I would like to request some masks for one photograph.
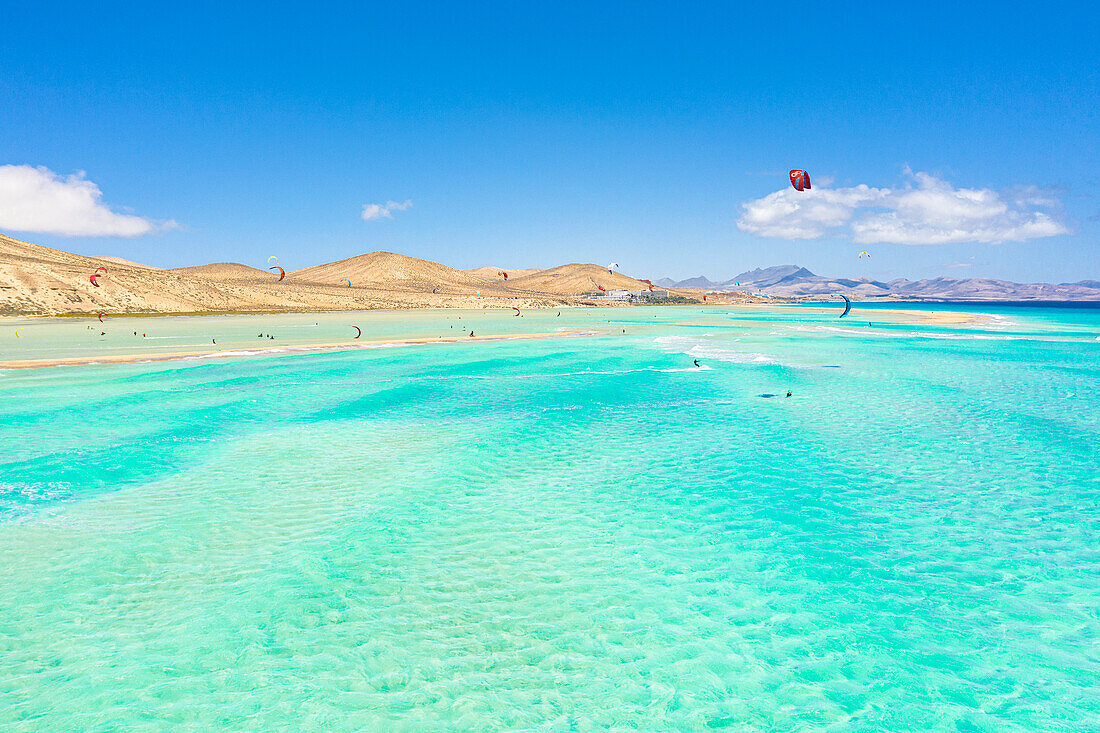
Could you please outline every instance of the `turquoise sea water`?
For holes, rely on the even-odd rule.
[[[551,312],[437,312],[88,321],[25,322],[18,342],[3,323],[1,360],[150,352],[155,341],[199,350],[214,337],[230,356],[146,363],[0,371],[0,728],[7,730],[989,730],[1083,731],[1100,729],[1100,310],[999,308],[967,325],[921,322],[927,307],[891,315],[858,306],[841,322],[835,306],[749,309],[628,308]],[[451,337],[459,319],[479,335],[581,332],[553,338],[390,346],[319,354],[293,349],[345,339],[352,323],[369,339]]]

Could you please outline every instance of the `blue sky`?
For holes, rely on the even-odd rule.
[[[23,239],[87,254],[111,254],[166,267],[232,259],[261,267],[271,253],[290,269],[384,248],[465,268],[485,264],[512,268],[616,260],[629,273],[644,277],[707,275],[722,279],[753,267],[796,262],[823,274],[889,277],[979,276],[1055,281],[1100,278],[1100,50],[1100,13],[1093,4],[847,4],[840,6],[737,4],[520,4],[316,4],[208,4],[8,4],[0,60],[0,196],[0,230]],[[791,167],[810,171],[816,198],[794,199],[786,177]],[[389,203],[401,205],[365,221],[364,206]]]

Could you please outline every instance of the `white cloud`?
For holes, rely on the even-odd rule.
[[[101,201],[102,193],[96,184],[86,179],[83,170],[63,178],[46,167],[34,167],[27,165],[2,165],[0,169],[0,229],[54,234],[68,236],[103,236],[136,237],[162,230],[179,227],[175,221],[159,222],[133,215],[114,212]]]
[[[378,220],[384,218],[392,219],[392,212],[406,210],[412,206],[412,200],[407,200],[402,203],[392,201],[388,201],[384,204],[364,204],[361,215],[364,221]]]
[[[827,230],[845,225],[851,220],[857,207],[873,205],[881,200],[885,192],[881,189],[874,189],[862,185],[851,188],[837,189],[814,189],[804,192],[798,192],[792,188],[778,191],[763,198],[750,201],[742,205],[744,213],[737,223],[740,229],[759,236],[792,239],[813,239],[824,235]]]
[[[792,239],[814,239],[829,233],[849,237],[857,244],[895,243],[909,245],[927,245],[970,242],[996,243],[1032,239],[1068,233],[1067,227],[1044,209],[1059,209],[1061,204],[1055,197],[1034,187],[1003,193],[988,189],[962,189],[926,173],[907,172],[913,181],[901,189],[871,188],[865,185],[837,189],[819,188],[801,192],[788,188],[742,204],[742,216],[736,221],[739,229],[759,236]]]

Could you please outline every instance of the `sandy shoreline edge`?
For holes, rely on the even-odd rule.
[[[0,361],[0,369],[33,369],[66,366],[82,366],[115,364],[164,362],[203,358],[232,358],[339,352],[393,346],[411,346],[437,344],[565,338],[600,334],[594,330],[569,330],[571,331],[527,334],[510,334],[458,337],[443,337],[360,341],[354,340],[253,349],[241,348],[163,353],[144,353],[6,361]]]

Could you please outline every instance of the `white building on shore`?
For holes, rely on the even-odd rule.
[[[590,300],[605,301],[649,302],[669,299],[670,294],[668,290],[656,290],[651,291],[647,290],[632,291],[626,290],[593,291],[584,293],[583,297]]]

